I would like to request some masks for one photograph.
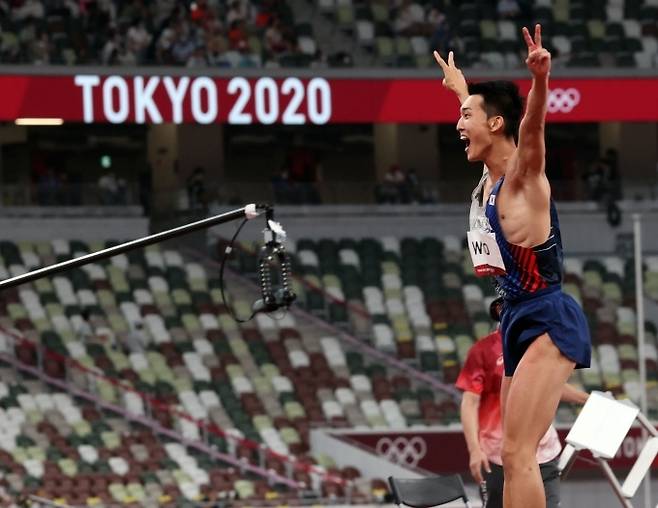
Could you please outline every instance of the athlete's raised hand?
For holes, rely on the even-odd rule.
[[[443,86],[455,93],[462,103],[468,96],[468,87],[464,76],[461,70],[454,64],[454,54],[451,50],[448,54],[448,61],[446,62],[436,50],[432,54],[444,73]]]
[[[547,49],[542,47],[541,34],[541,24],[536,24],[533,38],[525,26],[522,30],[524,39],[528,48],[528,56],[526,60],[527,67],[530,70],[534,77],[545,77],[549,73],[551,65],[551,56]]]

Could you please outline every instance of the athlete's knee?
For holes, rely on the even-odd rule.
[[[522,442],[517,439],[511,438],[509,439],[504,439],[503,443],[501,456],[504,470],[507,475],[512,475],[537,468],[536,457],[536,446]]]

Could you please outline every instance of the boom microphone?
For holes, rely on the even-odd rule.
[[[258,272],[261,291],[261,298],[257,300],[252,307],[252,312],[272,312],[283,308],[287,308],[296,300],[296,295],[291,289],[291,264],[282,242],[285,241],[286,234],[281,225],[273,220],[273,209],[269,207],[266,211],[266,227],[263,231],[264,237],[264,243],[259,251],[258,260]]]

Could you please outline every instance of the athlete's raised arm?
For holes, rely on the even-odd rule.
[[[448,61],[446,62],[440,55],[437,50],[432,54],[444,73],[443,86],[455,93],[459,100],[461,105],[469,95],[468,88],[465,78],[461,70],[454,64],[454,54],[452,50],[448,54]]]
[[[509,179],[528,176],[537,176],[543,174],[545,170],[545,141],[544,137],[545,125],[545,118],[547,110],[547,99],[549,91],[548,85],[551,62],[551,54],[542,46],[541,35],[541,27],[538,23],[535,27],[534,37],[531,36],[527,28],[523,27],[523,35],[528,48],[528,56],[525,63],[532,74],[532,86],[527,99],[526,111],[519,128],[518,165],[512,169],[513,175],[508,175]]]

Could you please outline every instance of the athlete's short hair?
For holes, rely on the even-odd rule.
[[[490,316],[493,321],[500,322],[501,313],[503,304],[503,300],[501,296],[492,301],[489,308],[489,312]]]
[[[484,108],[488,117],[495,116],[502,116],[504,120],[504,134],[509,137],[517,139],[520,121],[523,110],[523,100],[520,94],[518,86],[514,83],[510,81],[496,80],[468,84],[468,91],[470,95],[481,95],[483,98]]]

